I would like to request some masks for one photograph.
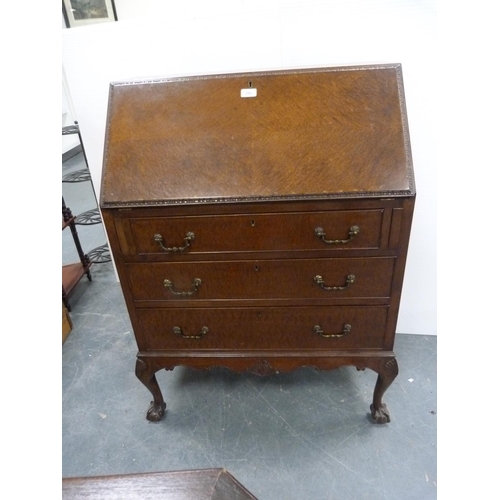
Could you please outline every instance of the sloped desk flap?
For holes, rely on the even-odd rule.
[[[412,165],[403,89],[401,65],[383,65],[189,77],[150,81],[112,83],[110,89],[100,206],[146,205],[288,199],[331,198],[365,196],[407,196],[414,193]]]

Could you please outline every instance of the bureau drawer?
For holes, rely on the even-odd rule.
[[[356,348],[371,349],[382,348],[388,307],[384,306],[352,307],[301,307],[237,308],[189,309],[185,308],[173,309],[138,309],[136,312],[146,345],[140,346],[140,350],[248,350],[271,349],[337,349]]]
[[[137,301],[218,300],[271,299],[295,299],[299,298],[330,299],[389,297],[390,293],[393,268],[395,259],[387,256],[387,258],[356,258],[257,260],[205,262],[146,263],[125,264],[133,297]]]
[[[130,218],[130,224],[135,248],[138,254],[174,254],[183,253],[196,254],[229,252],[330,250],[376,249],[380,247],[383,209],[377,210],[360,210],[290,213],[174,217]],[[125,243],[123,249],[130,248]]]

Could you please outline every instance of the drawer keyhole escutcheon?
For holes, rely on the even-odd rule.
[[[181,252],[185,250],[189,247],[191,242],[195,239],[195,234],[192,232],[187,232],[184,238],[184,245],[180,246],[166,247],[163,242],[163,238],[161,234],[158,233],[154,235],[154,241],[158,243],[159,247],[166,252]]]
[[[203,326],[198,334],[193,335],[189,335],[184,333],[181,327],[177,326],[173,327],[173,333],[182,337],[185,339],[201,339],[207,335],[209,331],[208,327],[204,326]]]
[[[313,329],[315,333],[319,334],[320,335],[325,338],[338,338],[346,336],[351,330],[351,325],[349,324],[345,324],[343,328],[342,333],[338,334],[328,334],[324,333],[323,329],[319,325],[315,325]]]
[[[347,239],[335,239],[331,240],[327,239],[326,233],[324,232],[323,228],[319,227],[315,228],[315,235],[323,241],[323,243],[336,245],[341,244],[345,244],[351,241],[353,238],[359,234],[360,230],[359,226],[354,225],[350,227]]]
[[[164,287],[168,288],[172,294],[179,296],[190,296],[197,292],[199,287],[202,283],[202,280],[199,278],[195,278],[193,281],[192,286],[192,290],[186,291],[180,291],[174,290],[174,286],[171,280],[167,279],[165,279],[163,283]]]
[[[350,274],[346,277],[346,281],[344,285],[338,286],[326,286],[322,276],[318,275],[317,274],[314,278],[314,282],[321,288],[327,291],[338,290],[344,290],[346,289],[355,282],[355,275],[351,274]]]

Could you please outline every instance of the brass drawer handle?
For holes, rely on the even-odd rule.
[[[325,338],[339,338],[347,335],[351,330],[351,325],[349,324],[345,324],[343,328],[343,330],[341,334],[325,334],[320,325],[315,325],[313,329],[315,333],[319,334],[320,335]]]
[[[164,246],[163,242],[163,238],[161,234],[154,234],[154,241],[156,241],[161,249],[166,252],[181,252],[185,250],[190,246],[190,242],[195,239],[195,234],[192,232],[187,232],[184,241],[184,246],[176,247],[171,247],[169,248]]]
[[[208,334],[209,330],[208,327],[204,326],[202,327],[200,332],[198,334],[194,335],[188,335],[183,332],[181,327],[177,326],[173,327],[173,333],[182,337],[185,339],[200,339],[204,337]]]
[[[345,244],[352,240],[355,236],[359,234],[360,230],[359,226],[354,225],[350,227],[348,239],[339,239],[329,240],[326,238],[326,234],[323,229],[324,228],[319,227],[315,229],[315,235],[322,240],[325,244],[332,244],[336,245],[341,244]]]
[[[355,279],[355,275],[349,274],[346,278],[346,280],[345,285],[341,286],[326,286],[322,277],[322,276],[318,275],[314,277],[314,281],[318,286],[327,291],[336,290],[342,290],[347,289],[350,285],[354,283]]]
[[[197,292],[199,287],[202,283],[201,279],[197,278],[196,277],[193,281],[192,286],[193,289],[189,291],[178,291],[174,290],[172,281],[168,279],[164,279],[163,285],[170,290],[171,293],[178,296],[190,296]]]

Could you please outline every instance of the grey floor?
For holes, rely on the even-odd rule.
[[[71,298],[73,329],[62,348],[62,477],[87,476],[224,467],[260,500],[330,499],[355,500],[428,500],[437,498],[436,431],[437,427],[436,366],[436,336],[397,334],[395,348],[401,372],[383,398],[391,412],[392,422],[384,426],[371,423],[368,412],[376,377],[372,371],[359,372],[350,366],[326,373],[305,367],[292,373],[261,377],[249,374],[235,374],[223,368],[201,371],[180,367],[171,372],[160,371],[157,377],[167,403],[167,415],[160,423],[150,423],[144,418],[151,395],[134,375],[136,348],[122,293],[111,263],[92,266],[92,283],[83,278]],[[75,185],[63,184],[63,197],[75,214],[94,205],[93,192],[87,182]],[[102,226],[80,227],[78,231],[85,251],[105,242]],[[63,163],[63,174],[83,166],[81,154]],[[71,242],[63,235],[63,263],[74,260]]]

